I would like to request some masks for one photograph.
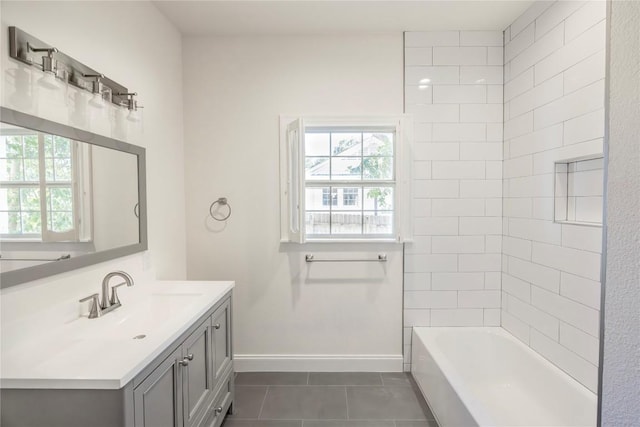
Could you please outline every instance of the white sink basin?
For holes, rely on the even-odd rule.
[[[202,293],[194,293],[164,292],[162,293],[152,293],[137,301],[125,301],[121,298],[122,306],[98,318],[92,319],[81,317],[68,324],[70,328],[79,329],[74,333],[70,331],[71,335],[84,340],[96,340],[100,341],[130,339],[141,334],[148,336],[163,328],[165,323],[169,321],[178,314],[186,310],[204,296]]]

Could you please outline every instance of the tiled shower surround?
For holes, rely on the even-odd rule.
[[[602,155],[604,128],[605,26],[606,2],[563,2],[536,5],[505,30],[505,123],[503,277],[502,326],[593,391],[597,390],[597,381],[600,293],[601,227],[554,222],[554,161]],[[596,222],[601,220],[603,183],[601,166],[593,162],[578,162],[588,169],[569,176],[579,196],[576,206],[577,220]]]
[[[414,123],[413,206],[414,242],[405,245],[404,344],[405,369],[409,369],[411,326],[500,326],[500,286],[502,222],[503,32],[448,31],[444,32],[405,32],[405,111],[413,115]]]
[[[414,115],[415,128],[414,199],[414,243],[406,245],[405,284],[405,369],[409,368],[411,326],[501,326],[593,391],[597,386],[601,240],[602,227],[554,222],[554,163],[596,157],[602,153],[604,126],[605,2],[537,2],[503,32],[422,32],[405,34],[405,110]],[[587,188],[582,188],[589,202],[601,202],[603,182],[591,180]],[[601,210],[601,206],[589,207],[591,213]],[[502,117],[504,106],[504,140]]]

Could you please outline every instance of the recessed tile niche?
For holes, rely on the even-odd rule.
[[[604,158],[600,155],[586,158],[568,159],[555,162],[555,202],[554,206],[555,216],[555,222],[577,224],[582,225],[601,226],[603,213]]]

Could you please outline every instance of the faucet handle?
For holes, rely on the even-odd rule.
[[[128,284],[125,282],[119,283],[121,284],[116,285],[111,288],[112,290],[110,301],[110,305],[120,304],[120,301],[117,294],[117,288]]]
[[[90,319],[100,317],[102,313],[99,299],[99,295],[98,293],[94,293],[94,294],[79,300],[79,302],[85,302],[91,300],[92,302],[90,310],[89,317]]]

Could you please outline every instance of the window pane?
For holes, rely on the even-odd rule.
[[[20,188],[21,206],[21,211],[40,211],[41,208],[40,203],[40,192],[38,188]]]
[[[8,222],[8,217],[9,213],[5,211],[0,211],[0,233],[3,234],[7,234],[9,229]]]
[[[376,211],[385,210],[393,210],[394,201],[393,188],[391,187],[365,187],[364,192],[365,197],[364,202],[364,209]]]
[[[49,217],[48,227],[51,231],[58,232],[64,232],[73,229],[73,217],[72,212],[52,212]]]
[[[329,158],[311,157],[305,158],[305,180],[320,180],[329,179],[330,173],[330,167]]]
[[[45,157],[51,158],[54,157],[53,142],[53,136],[51,135],[45,135],[44,138],[44,147]]]
[[[331,133],[331,154],[334,156],[360,156],[362,152],[362,133]]]
[[[70,141],[69,139],[57,136],[53,136],[55,142],[54,149],[55,157],[70,157]]]
[[[329,210],[330,204],[330,199],[329,194],[330,190],[329,187],[312,187],[305,189],[305,206],[306,210]]]
[[[356,179],[357,180],[361,179],[361,171],[362,159],[358,157],[357,158],[345,157],[331,157],[331,180],[343,180],[347,179],[352,180]]]
[[[24,212],[21,214],[22,224],[22,233],[27,234],[41,234],[41,216],[39,211],[35,212]]]
[[[389,180],[393,179],[393,157],[364,157],[363,160],[364,167],[363,178],[369,180]]]
[[[331,234],[362,234],[362,212],[334,212],[331,213]]]
[[[305,156],[330,156],[330,137],[329,133],[315,133],[305,133]]]
[[[363,133],[363,156],[393,156],[393,141],[394,133]]]
[[[5,136],[6,158],[19,158],[23,157],[23,152],[22,141],[20,136]]]
[[[29,135],[24,137],[24,157],[26,158],[37,159],[39,156],[39,148],[38,139],[37,135]]]
[[[393,212],[370,212],[364,211],[364,234],[391,234],[393,231]]]
[[[48,181],[54,181],[54,160],[51,158],[46,158],[45,161],[45,180]]]
[[[24,159],[24,181],[39,181],[39,161],[36,157],[35,159]]]
[[[21,234],[21,227],[20,212],[0,212],[0,233],[5,234]]]
[[[52,188],[47,188],[47,205],[51,211],[71,211],[73,206],[73,197],[72,192],[70,187],[64,187],[62,188],[56,187]]]
[[[326,235],[330,233],[330,212],[320,212],[306,211],[305,217],[306,229],[305,227],[306,234],[322,234]]]
[[[0,159],[0,180],[7,181],[23,181],[23,170],[22,159]]]
[[[71,159],[60,159],[56,158],[54,160],[55,176],[54,181],[71,181]]]
[[[19,189],[15,188],[4,188],[0,190],[0,210],[7,211],[20,211],[20,194]]]

